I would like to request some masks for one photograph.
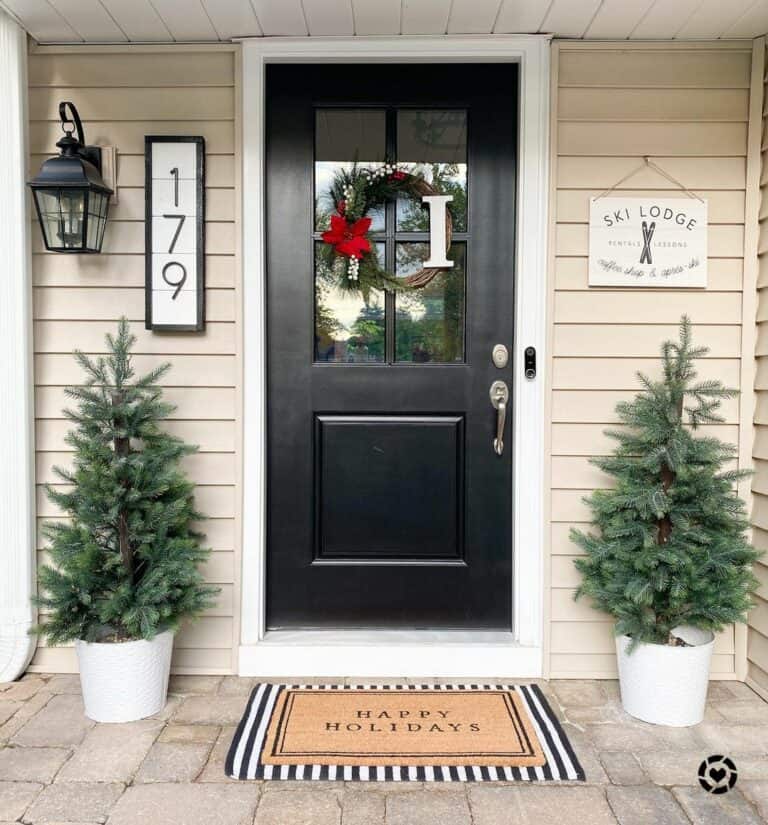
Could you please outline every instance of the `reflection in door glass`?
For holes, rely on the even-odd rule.
[[[397,361],[419,363],[437,362],[441,363],[462,362],[464,358],[465,249],[464,243],[453,243],[448,252],[448,258],[454,261],[454,267],[440,272],[424,287],[396,294],[396,306],[395,329]],[[406,277],[420,270],[428,253],[428,243],[397,243],[397,277]]]
[[[432,186],[436,193],[454,196],[450,206],[454,231],[467,231],[467,135],[466,110],[412,110],[404,109],[397,112],[397,159],[399,163],[409,164],[414,172],[421,174]],[[415,199],[402,197],[397,202],[397,231],[429,231],[429,215]]]
[[[384,111],[367,109],[317,109],[315,113],[315,229],[320,232],[329,228],[330,216],[336,209],[328,191],[335,176],[341,170],[352,170],[355,165],[376,168],[384,163],[386,151],[386,116]],[[384,208],[375,208],[368,213],[372,220],[371,231],[382,231],[384,227]]]
[[[352,363],[379,363],[385,361],[385,300],[383,291],[372,290],[365,299],[357,290],[344,290],[339,287],[338,278],[327,268],[318,252],[318,243],[315,256],[315,360],[323,362]],[[383,244],[377,244],[375,248],[383,261],[384,252]]]

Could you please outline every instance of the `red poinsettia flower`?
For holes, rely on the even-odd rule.
[[[369,241],[365,236],[371,226],[371,218],[365,217],[350,224],[343,215],[332,215],[331,220],[331,229],[321,234],[324,242],[333,245],[336,252],[347,257],[361,259],[365,253],[370,252],[371,246]]]
[[[398,170],[393,172],[389,179],[394,180],[398,180],[398,181],[406,179],[406,174],[402,171]]]

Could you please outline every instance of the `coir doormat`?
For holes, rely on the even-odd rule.
[[[358,686],[261,684],[255,687],[236,732],[226,760],[226,775],[239,779],[303,780],[450,781],[538,780],[584,780],[584,774],[571,745],[538,686],[532,685],[454,685]]]

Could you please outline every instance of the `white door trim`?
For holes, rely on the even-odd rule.
[[[447,668],[446,675],[478,675],[535,676],[542,673],[544,521],[544,468],[547,220],[548,200],[550,40],[545,36],[501,36],[353,38],[259,38],[242,42],[242,238],[244,285],[243,430],[243,519],[240,675],[435,675]],[[461,633],[453,636],[440,633],[389,634],[377,631],[357,635],[283,632],[265,632],[266,497],[266,384],[264,214],[264,91],[265,65],[271,63],[421,62],[517,62],[520,67],[518,187],[513,410],[514,516],[513,631],[486,641],[483,634]],[[523,378],[522,355],[525,346],[537,347],[538,375],[532,382]]]

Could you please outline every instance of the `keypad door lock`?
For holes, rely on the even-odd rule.
[[[534,347],[528,346],[524,352],[524,374],[526,379],[533,380],[536,376],[536,351]]]

